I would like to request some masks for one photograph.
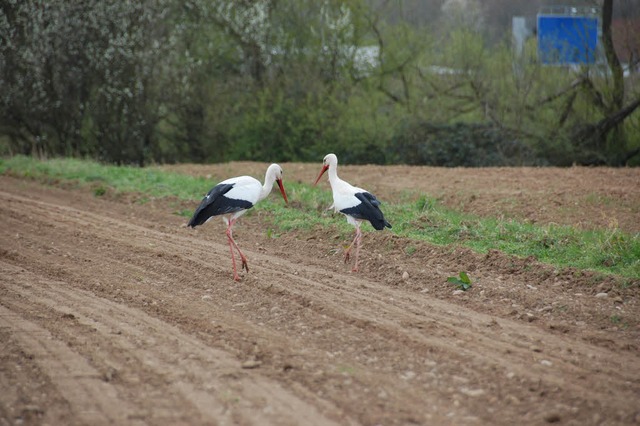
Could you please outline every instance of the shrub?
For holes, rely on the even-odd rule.
[[[512,135],[490,124],[476,123],[457,123],[450,125],[443,125],[420,121],[401,126],[394,137],[389,150],[394,161],[414,165],[423,165],[453,167],[462,166],[472,167],[513,165],[525,163],[534,163],[536,159],[531,151],[521,142]]]

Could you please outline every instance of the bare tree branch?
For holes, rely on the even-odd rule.
[[[600,138],[605,136],[613,129],[621,123],[640,106],[640,98],[637,99],[621,109],[609,115],[598,122],[584,127],[575,134],[575,140],[582,141],[594,138]]]

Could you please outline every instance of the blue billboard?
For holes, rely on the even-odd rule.
[[[596,51],[598,39],[598,18],[593,16],[547,15],[538,15],[537,24],[538,58],[543,64],[554,65],[585,64],[593,64],[596,60]]]

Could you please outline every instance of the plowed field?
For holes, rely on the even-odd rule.
[[[191,230],[165,199],[133,204],[127,197],[95,197],[90,191],[49,186],[0,176],[0,425],[26,424],[73,425],[129,424],[176,425],[511,425],[515,424],[618,425],[640,424],[640,305],[638,282],[548,266],[495,251],[480,255],[461,247],[440,247],[412,241],[413,255],[405,254],[406,241],[390,233],[365,230],[360,273],[351,273],[339,249],[345,237],[323,229],[267,236],[259,209],[240,220],[233,234],[248,258],[251,271],[234,283],[222,222],[215,220]],[[400,187],[430,194],[449,206],[483,215],[501,215],[544,223],[564,223],[586,228],[616,226],[630,233],[640,232],[640,172],[633,169],[498,169],[478,170],[356,166],[340,168],[341,176],[390,202],[409,196]],[[222,177],[248,173],[262,179],[265,164],[236,163],[211,167],[179,166],[181,172]],[[319,165],[285,164],[285,180],[314,181]],[[472,290],[456,295],[446,278],[464,270],[474,278]]]

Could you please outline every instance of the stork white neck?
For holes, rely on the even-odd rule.
[[[337,183],[341,181],[337,173],[337,168],[338,162],[337,157],[333,154],[328,154],[325,158],[325,163],[328,167],[328,175],[330,184],[333,188]]]
[[[267,170],[265,176],[265,180],[260,193],[259,197],[259,201],[265,199],[270,193],[276,180],[281,174],[281,168],[276,164],[271,164]]]

